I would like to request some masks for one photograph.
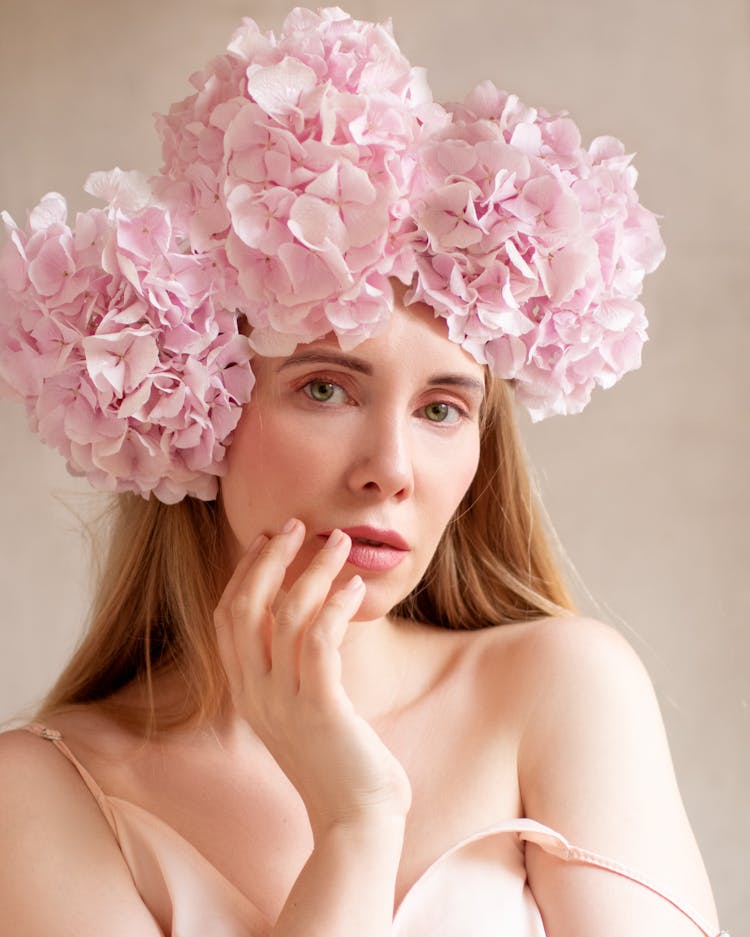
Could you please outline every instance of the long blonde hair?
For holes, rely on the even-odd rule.
[[[169,725],[212,718],[226,704],[226,683],[216,648],[212,614],[229,575],[221,501],[203,502],[188,497],[174,506],[124,493],[118,496],[112,509],[109,550],[100,579],[88,632],[43,704],[40,717],[80,704],[111,701],[113,694],[132,683],[140,683],[146,694],[146,723],[154,725],[152,676],[167,667],[178,668],[187,691],[179,713],[168,720]],[[429,568],[416,588],[392,612],[396,615],[447,628],[474,629],[572,612],[573,606],[541,520],[541,506],[530,476],[516,425],[511,390],[505,381],[488,379],[481,421],[481,442],[478,472],[446,530]]]

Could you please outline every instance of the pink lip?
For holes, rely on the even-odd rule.
[[[395,531],[391,530],[379,529],[368,526],[354,526],[356,527],[341,528],[352,540],[361,539],[369,540],[402,551],[409,551],[409,546],[402,536]]]
[[[367,526],[358,526],[341,529],[352,539],[352,544],[347,562],[357,568],[372,571],[386,571],[396,567],[406,556],[410,548],[404,539],[396,531],[379,529]],[[329,531],[319,535],[324,538],[330,535]],[[362,540],[373,541],[370,543],[363,543]]]

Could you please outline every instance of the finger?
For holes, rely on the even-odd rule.
[[[214,621],[216,632],[217,649],[228,680],[231,695],[242,690],[242,666],[236,650],[234,628],[235,620],[231,612],[232,600],[244,575],[251,564],[257,557],[268,539],[265,535],[261,534],[254,541],[241,559],[225,588],[214,614]]]
[[[289,522],[281,533],[269,539],[261,548],[256,558],[248,564],[230,600],[230,614],[233,620],[236,651],[243,666],[255,680],[268,673],[271,663],[268,656],[266,634],[273,605],[284,580],[289,565],[297,553],[303,541],[305,529],[300,521],[294,520]]]
[[[249,568],[258,556],[261,550],[269,538],[264,534],[259,534],[240,559],[235,568],[222,593],[217,609],[230,609],[233,598],[237,591]]]
[[[301,636],[316,618],[328,597],[335,578],[344,566],[351,547],[351,539],[339,530],[334,530],[308,567],[297,579],[290,589],[284,600],[275,610],[271,650],[273,665],[274,682],[282,692],[295,694],[299,687],[299,647]]]
[[[366,593],[365,584],[360,576],[356,575],[341,589],[332,594],[309,629],[304,634],[300,649],[300,693],[317,703],[327,703],[339,698],[342,691],[340,646],[352,619],[361,605]]]

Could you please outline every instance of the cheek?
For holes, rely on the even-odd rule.
[[[228,452],[227,471],[221,482],[224,510],[230,529],[241,546],[247,546],[258,533],[279,529],[290,516],[303,516],[303,508],[309,499],[308,495],[322,484],[321,472],[326,463],[316,455],[316,440],[299,433],[299,428],[286,426],[283,420],[262,417],[253,413],[246,413],[236,432]]]
[[[255,464],[253,473],[257,488],[259,500],[265,500],[269,497],[274,497],[284,504],[299,503],[306,493],[319,491],[336,471],[336,462],[330,441],[306,428],[301,428],[291,420],[285,423],[279,419],[272,428],[267,428],[254,455]]]
[[[461,449],[459,457],[444,464],[441,476],[442,490],[446,503],[446,509],[450,507],[449,515],[452,515],[462,500],[475,476],[479,461],[479,444],[478,439],[472,439],[470,443]]]
[[[240,421],[228,451],[227,462],[227,471],[224,481],[226,488],[247,491],[256,500],[261,500],[264,492],[282,484],[281,479],[299,471],[298,444],[297,436],[285,428],[280,420],[260,409],[247,410]]]
[[[460,483],[463,489],[461,497],[465,494],[474,478],[478,468],[480,457],[480,441],[478,431],[472,439],[472,443],[467,449],[467,454],[460,477]]]

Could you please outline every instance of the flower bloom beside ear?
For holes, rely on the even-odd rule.
[[[216,303],[218,267],[215,256],[186,253],[173,229],[169,212],[130,193],[119,197],[137,210],[129,212],[112,206],[78,214],[72,225],[68,225],[65,199],[52,192],[31,213],[27,230],[21,230],[7,214],[2,215],[10,238],[0,254],[0,377],[26,404],[30,422],[43,441],[64,454],[72,474],[85,475],[96,488],[112,491],[133,491],[171,503],[189,494],[205,499],[215,497],[225,449],[253,386],[248,340],[238,332],[237,316]],[[92,187],[99,190],[101,177],[92,178]]]

